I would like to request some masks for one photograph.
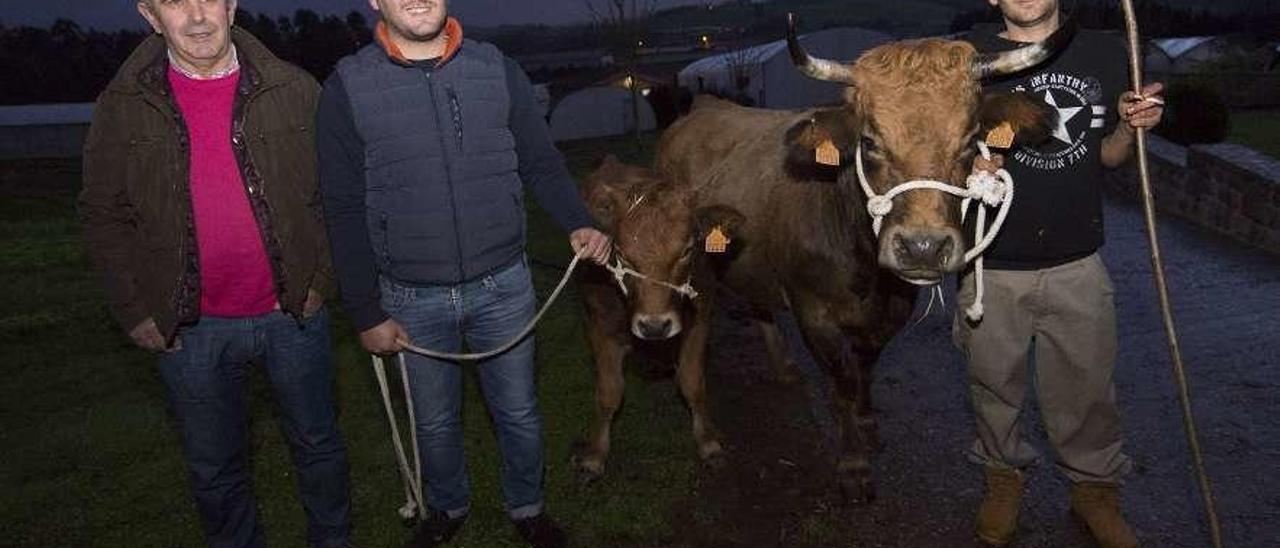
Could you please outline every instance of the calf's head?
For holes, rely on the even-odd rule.
[[[1021,143],[1043,141],[1056,114],[1044,104],[1024,93],[982,95],[981,79],[1021,71],[1043,62],[1069,41],[1073,27],[1066,27],[1045,41],[1003,54],[981,55],[967,42],[933,39],[889,43],[869,50],[852,64],[817,58],[807,53],[796,38],[794,18],[787,35],[794,65],[808,77],[847,85],[841,105],[816,111],[811,118],[792,127],[786,136],[789,166],[833,179],[855,196],[863,196],[855,164],[860,154],[868,186],[879,196],[903,183],[919,180],[938,181],[963,188],[977,150],[976,141],[1001,124],[1008,123]],[[939,282],[945,273],[960,269],[968,242],[962,233],[958,196],[935,190],[910,190],[897,195],[878,235],[878,263],[908,282],[925,285]]]
[[[614,237],[615,247],[612,260],[615,267],[630,269],[645,277],[626,275],[619,282],[628,302],[631,332],[637,337],[648,340],[668,339],[682,332],[681,308],[688,297],[673,289],[693,283],[695,270],[704,258],[704,242],[714,228],[730,239],[744,218],[732,209],[718,206],[697,208],[693,190],[675,184],[649,169],[626,165],[611,156],[586,180],[586,200],[596,221]]]

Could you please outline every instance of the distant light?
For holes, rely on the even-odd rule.
[[[635,82],[633,77],[631,76],[627,76],[624,80],[624,86],[628,89],[630,89],[634,86]]]
[[[637,42],[639,47],[644,47],[644,45],[645,45],[643,40]]]
[[[647,88],[641,90],[641,95],[647,97],[651,94],[651,89]]]

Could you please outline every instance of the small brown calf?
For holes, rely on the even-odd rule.
[[[585,482],[602,477],[609,449],[611,422],[622,401],[624,390],[623,361],[639,339],[639,344],[679,344],[677,379],[692,416],[692,429],[699,456],[706,462],[718,462],[724,449],[708,415],[704,379],[704,354],[709,332],[714,291],[711,271],[718,255],[705,252],[706,237],[716,228],[731,241],[722,255],[732,255],[734,233],[743,218],[728,207],[696,208],[694,192],[687,187],[677,186],[650,169],[624,165],[611,155],[582,185],[581,192],[599,226],[614,237],[615,247],[609,268],[593,265],[583,267],[577,278],[585,312],[586,330],[596,363],[596,412],[586,441],[576,450],[572,464]]]

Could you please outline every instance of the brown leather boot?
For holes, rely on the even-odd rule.
[[[976,520],[976,534],[982,542],[995,546],[1003,546],[1011,541],[1015,533],[1025,481],[1024,476],[1019,470],[1012,468],[999,468],[989,466],[985,468],[985,492]]]
[[[1139,545],[1136,537],[1121,513],[1118,486],[1114,484],[1098,483],[1079,483],[1072,486],[1070,496],[1070,504],[1073,513],[1082,520],[1102,548],[1135,548]]]

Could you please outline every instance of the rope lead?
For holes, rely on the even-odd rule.
[[[416,420],[404,352],[402,351],[397,356],[406,404],[414,459],[412,467],[410,466],[391,400],[384,359],[380,356],[372,356],[373,366],[389,422],[397,462],[404,485],[406,502],[396,513],[406,521],[415,519],[426,520],[425,501],[422,491],[422,476],[420,450],[416,429]],[[398,340],[406,351],[437,359],[452,361],[480,361],[509,351],[527,337],[559,296],[574,272],[583,255],[581,249],[574,257],[559,283],[537,314],[519,334],[505,344],[492,350],[479,353],[456,354],[440,352],[415,346],[408,341]]]

